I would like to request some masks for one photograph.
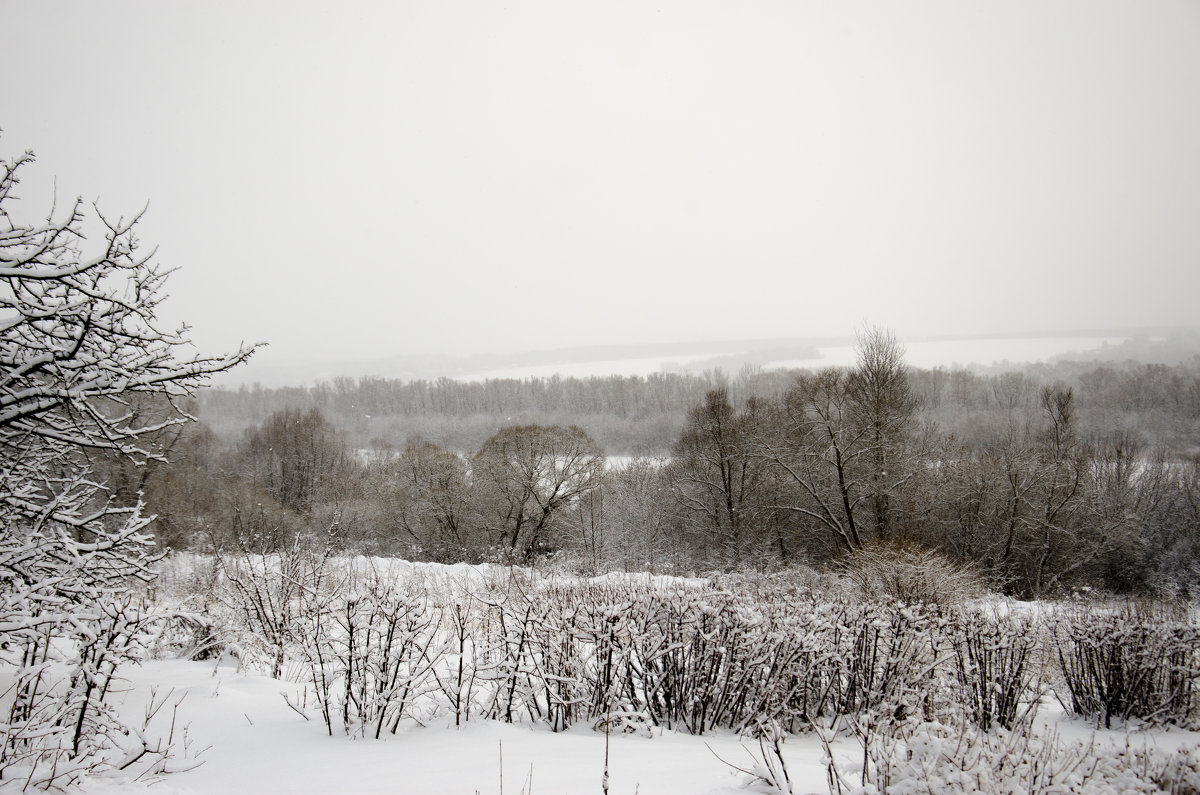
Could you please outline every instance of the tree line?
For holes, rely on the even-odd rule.
[[[316,409],[346,434],[348,443],[360,448],[403,447],[410,438],[420,437],[460,453],[477,449],[499,426],[512,424],[579,425],[609,453],[656,455],[669,450],[685,410],[725,378],[715,371],[701,374],[660,373],[647,376],[617,376],[578,378],[491,379],[480,382],[461,382],[450,379],[406,381],[376,377],[340,378],[306,387],[264,388],[260,386],[206,389],[199,395],[198,414],[222,437],[233,438],[250,425],[261,423],[270,415],[286,409]],[[782,389],[788,377],[777,373],[748,373],[735,381],[735,391],[760,392]]]
[[[731,377],[719,371],[579,378],[491,379],[475,383],[449,379],[407,381],[377,377],[339,378],[309,386],[269,388],[258,386],[204,389],[198,394],[197,415],[223,439],[235,439],[247,428],[284,409],[316,409],[345,434],[348,443],[357,448],[400,448],[416,436],[463,454],[476,449],[501,426],[514,424],[579,425],[610,455],[669,456],[689,410],[714,389],[725,388],[732,403],[741,406],[747,399],[779,396],[793,385],[794,372],[747,367]],[[1148,445],[1181,451],[1200,450],[1195,431],[1200,415],[1200,356],[1175,365],[1117,362],[1062,361],[983,373],[960,368],[908,369],[906,375],[920,422],[933,422],[945,433],[975,441],[975,432],[1012,412],[1039,413],[1039,392],[1045,385],[1073,388],[1078,430],[1087,437],[1128,431]]]
[[[629,412],[640,404],[667,418],[672,442],[652,456],[608,458],[604,445],[583,425],[589,414],[565,414],[579,424],[527,421],[508,424],[486,413],[489,436],[468,450],[423,437],[365,446],[320,406],[280,408],[229,441],[201,425],[172,444],[173,466],[157,468],[144,484],[161,539],[176,547],[267,546],[334,528],[339,544],[352,551],[443,561],[529,560],[553,554],[584,570],[641,569],[677,572],[775,567],[801,563],[825,568],[867,549],[924,549],[976,570],[991,587],[1030,597],[1080,586],[1130,591],[1194,589],[1200,575],[1200,465],[1193,432],[1200,417],[1200,382],[1195,365],[1042,368],[1072,379],[1046,382],[1036,369],[991,375],[907,368],[902,347],[890,332],[872,328],[861,335],[855,367],[784,373],[746,372],[729,381],[718,376],[534,381],[464,385],[442,382],[435,392],[496,396],[501,409],[537,405],[531,396],[586,393],[587,384],[608,384],[588,406]],[[395,386],[367,379],[291,395],[327,395]],[[423,395],[427,385],[394,394]],[[671,407],[691,394],[687,408]]]

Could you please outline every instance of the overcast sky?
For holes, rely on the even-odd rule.
[[[865,321],[892,328],[903,339],[917,336],[1196,323],[1200,281],[1200,3],[1151,0],[876,2],[655,2],[216,2],[0,2],[3,54],[0,72],[0,153],[34,149],[40,161],[26,172],[21,191],[29,211],[43,209],[55,182],[60,196],[98,197],[108,212],[131,212],[150,202],[141,237],[174,267],[166,315],[192,324],[194,339],[208,352],[255,340],[271,341],[270,361],[418,353],[519,351],[587,344],[848,335]]]

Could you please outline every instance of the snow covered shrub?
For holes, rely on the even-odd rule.
[[[930,604],[953,605],[983,593],[985,589],[982,575],[971,565],[954,563],[936,551],[898,544],[879,543],[856,550],[841,563],[841,570],[846,577],[859,587],[864,595],[873,600],[892,600],[910,604],[923,603]]]
[[[645,708],[656,724],[700,734],[717,726],[728,726],[738,709],[738,701],[747,695],[746,690],[735,686],[746,648],[755,644],[755,635],[741,618],[731,600],[718,594],[703,597],[681,592],[644,601],[645,618],[649,620],[644,633],[629,639],[633,649],[631,658],[641,663],[642,690],[645,694]]]
[[[97,543],[85,544],[42,528],[38,534],[23,534],[9,527],[0,537],[0,570],[6,575],[0,586],[0,708],[0,780],[22,781],[25,788],[64,788],[112,768],[128,769],[137,764],[142,774],[151,775],[185,768],[167,762],[174,755],[173,738],[164,739],[121,720],[109,704],[109,694],[121,688],[121,668],[144,659],[174,620],[173,614],[149,610],[138,584],[148,581],[154,556],[148,537],[135,531],[143,520],[135,514],[129,523],[111,532],[95,527]]]
[[[509,680],[491,714],[511,719],[514,704],[520,704],[534,718],[557,728],[585,716],[595,724],[638,730],[650,724],[701,735],[714,729],[750,731],[765,721],[802,731],[815,721],[870,710],[933,712],[935,707],[937,623],[933,614],[919,607],[822,601],[783,592],[767,599],[761,594],[713,591],[696,587],[561,585],[527,591],[524,601],[508,601],[506,640],[489,648],[505,650]],[[551,703],[560,711],[563,719],[548,719]]]
[[[1124,766],[1142,773],[1143,780],[1148,779],[1164,792],[1174,795],[1200,795],[1200,748],[1179,747],[1173,752],[1157,752],[1149,748],[1135,749],[1126,749],[1124,755],[1133,754],[1132,764]]]
[[[233,633],[227,625],[227,617],[213,609],[217,599],[221,568],[218,556],[174,552],[163,557],[154,566],[156,577],[148,590],[147,601],[157,605],[161,618],[160,627],[148,651],[153,658],[161,659],[208,660],[221,655]]]
[[[1188,617],[1185,610],[1160,603],[1133,603],[1120,606],[1082,606],[1060,610],[1050,619],[1056,654],[1068,698],[1059,698],[1075,714],[1095,717],[1109,728],[1113,719],[1124,720],[1135,718],[1157,722],[1193,725],[1200,721],[1200,627]]]
[[[326,610],[324,600],[330,587],[332,540],[333,529],[323,545],[298,536],[276,551],[254,550],[243,540],[238,550],[215,552],[223,580],[215,598],[233,615],[236,636],[230,639],[243,656],[260,657],[273,678],[282,676],[288,650],[297,637],[310,637],[310,633],[320,631],[320,619],[311,613]]]
[[[629,592],[623,608],[611,601],[602,609],[583,612],[596,616],[587,634],[601,642],[588,644],[602,651],[584,667],[593,693],[589,700],[596,718],[612,711],[660,726],[700,735],[717,727],[740,731],[787,709],[788,694],[781,690],[798,662],[801,638],[782,631],[777,623],[782,614],[772,616],[728,593],[703,593],[687,589],[650,589]]]
[[[795,665],[801,636],[781,631],[774,620],[729,594],[701,593],[691,586],[669,589],[640,584],[551,583],[513,593],[488,604],[486,625],[492,634],[483,646],[492,659],[489,674],[483,676],[488,694],[483,714],[510,722],[522,715],[558,730],[585,719],[597,726],[639,732],[656,725],[700,734],[717,727],[741,730],[766,714],[790,713],[784,682]]]
[[[487,638],[485,663],[490,664],[493,685],[490,697],[484,706],[483,713],[485,717],[511,723],[527,711],[533,716],[532,673],[531,653],[532,637],[539,617],[534,614],[535,604],[527,599],[504,598],[486,603],[484,629]]]
[[[881,725],[875,732],[858,736],[863,750],[861,761],[850,764],[839,760],[827,737],[825,743],[830,791],[842,795],[876,795],[880,793],[988,793],[992,795],[1025,795],[1029,793],[1094,793],[1108,795],[1154,794],[1189,795],[1200,793],[1200,751],[1186,747],[1170,753],[1145,745],[1128,744],[1117,749],[1094,740],[1088,743],[1062,741],[1054,731],[1035,731],[1029,715],[1017,721],[1011,729],[995,728],[988,732],[971,723],[910,722]]]
[[[750,570],[715,574],[711,578],[711,588],[751,598],[763,602],[775,602],[780,600],[811,604],[818,602],[841,601],[845,598],[861,599],[861,591],[838,572],[814,569],[804,565],[793,565],[785,568],[764,572]]]
[[[489,625],[493,635],[488,647],[495,659],[494,670],[498,673],[485,714],[510,722],[522,714],[559,731],[581,720],[593,720],[593,726],[636,730],[649,724],[649,715],[620,698],[628,663],[630,623],[637,620],[636,591],[619,586],[569,585],[554,582],[509,593],[503,601],[489,602]]]
[[[563,598],[552,591],[540,595],[545,604],[538,621],[531,626],[529,656],[538,686],[530,690],[530,705],[538,719],[543,720],[555,731],[564,730],[577,721],[588,717],[586,706],[589,700],[585,680],[585,670],[594,651],[594,645],[586,643],[586,634],[573,600]]]
[[[447,665],[434,667],[431,671],[439,690],[454,713],[456,726],[469,720],[476,703],[478,676],[477,661],[484,657],[476,652],[482,651],[476,643],[475,618],[478,604],[472,594],[467,594],[443,609],[443,620],[441,624],[440,651]]]
[[[845,603],[838,616],[833,640],[837,652],[828,684],[833,716],[873,715],[885,720],[902,720],[917,715],[929,717],[940,708],[936,698],[940,690],[941,661],[939,656],[940,620],[935,613],[919,605],[908,606],[879,603],[852,604]]]
[[[947,633],[953,656],[955,677],[962,706],[972,721],[986,732],[995,725],[1011,730],[1022,710],[1036,703],[1041,695],[1041,668],[1039,658],[1039,625],[1032,617],[1010,614],[987,613],[977,610],[967,610],[953,616]]]
[[[332,735],[335,724],[343,732],[378,738],[385,732],[394,734],[403,718],[412,715],[416,703],[431,685],[428,676],[439,661],[438,610],[430,602],[419,581],[397,582],[373,569],[366,572],[351,572],[339,586],[335,599],[325,602],[326,609],[307,609],[301,624],[303,631],[297,642],[306,665],[307,683],[312,685],[328,732]]]
[[[95,589],[96,600],[85,614],[77,604],[53,598],[52,589],[39,588],[40,593],[26,593],[31,602],[16,625],[7,624],[0,635],[7,687],[0,697],[6,716],[0,732],[0,778],[23,780],[34,787],[66,786],[103,765],[110,751],[120,752],[127,732],[105,700],[120,666],[140,658],[147,620],[129,592],[120,597]],[[13,592],[8,592],[3,606],[10,622],[15,614]]]
[[[786,738],[786,733],[776,724],[769,722],[758,726],[757,734],[758,752],[746,750],[750,757],[750,767],[745,767],[717,756],[723,762],[732,768],[748,775],[750,784],[756,783],[770,791],[792,795],[793,787],[789,772],[782,751],[782,746]]]
[[[875,795],[879,793],[988,793],[992,795],[1023,795],[1036,792],[1104,791],[1081,788],[1090,783],[1093,770],[1086,765],[1087,749],[1080,745],[1062,745],[1055,736],[1034,734],[1027,722],[1019,723],[1013,730],[997,729],[989,732],[970,724],[955,725],[936,722],[903,721],[882,723],[857,735],[863,750],[861,762],[851,765],[838,762],[829,740],[825,740],[830,791],[842,795]]]

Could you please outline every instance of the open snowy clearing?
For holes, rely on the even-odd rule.
[[[154,661],[126,672],[132,686],[117,702],[127,719],[140,721],[153,690],[159,699],[171,693],[155,724],[164,734],[169,727],[171,705],[177,703],[176,734],[186,725],[188,745],[193,753],[205,748],[198,768],[162,778],[152,788],[157,793],[397,793],[601,793],[606,737],[585,727],[556,734],[544,728],[479,721],[456,727],[449,723],[404,729],[396,737],[380,740],[328,736],[319,720],[305,721],[287,705],[281,693],[286,691],[298,703],[300,687],[263,676],[241,673],[230,660],[220,664],[179,661]],[[610,793],[707,793],[723,795],[747,792],[745,776],[722,763],[713,754],[749,767],[751,741],[726,733],[700,737],[665,732],[654,736],[610,736]],[[820,741],[814,736],[789,737],[785,750],[796,793],[827,792]],[[96,782],[88,791],[100,793],[131,793],[145,790],[142,782]]]
[[[605,735],[582,726],[558,734],[543,728],[476,720],[456,728],[451,717],[429,726],[404,728],[397,736],[381,740],[328,735],[319,720],[305,721],[286,704],[284,692],[297,704],[303,698],[300,686],[241,671],[228,657],[221,662],[153,661],[126,671],[130,686],[116,701],[126,719],[140,724],[151,695],[167,702],[150,727],[164,736],[170,729],[171,709],[176,703],[175,724],[178,766],[187,766],[184,755],[197,758],[200,766],[155,780],[152,791],[177,795],[209,793],[345,793],[349,795],[407,793],[499,795],[503,793],[602,793]],[[656,730],[652,736],[612,735],[609,739],[609,791],[615,795],[727,795],[775,791],[726,765],[717,756],[750,769],[756,742],[723,731],[700,737]],[[1053,699],[1043,708],[1042,731],[1054,730],[1063,742],[1094,742],[1098,751],[1148,744],[1162,749],[1193,748],[1200,744],[1200,733],[1175,729],[1147,731],[1095,730],[1089,722],[1066,718]],[[794,794],[829,792],[821,742],[815,734],[788,736],[783,749]],[[92,781],[87,791],[112,794],[145,792],[145,782],[114,779]],[[841,739],[834,751],[844,771],[850,770],[862,749],[852,740]]]
[[[1121,721],[1132,714],[1195,728],[1195,621],[1181,612],[1102,603],[1015,603],[988,596],[951,610],[870,600],[841,581],[823,580],[820,591],[803,586],[817,575],[794,572],[782,578],[734,577],[721,581],[627,573],[584,578],[505,566],[421,563],[366,557],[328,558],[301,547],[266,556],[175,555],[163,561],[148,599],[183,622],[147,622],[142,665],[122,665],[105,702],[116,714],[103,753],[111,761],[69,778],[40,771],[41,781],[99,793],[237,793],[572,793],[728,795],[752,792],[853,794],[986,792],[1183,793],[1200,791],[1200,732]],[[1080,651],[1093,646],[1107,654],[1133,654],[1104,675],[1146,682],[1141,712],[1090,708],[1080,666],[1098,658]],[[984,713],[973,695],[976,682],[995,697],[991,729],[978,723]],[[1112,728],[1068,714],[1055,691],[1082,714],[1109,713]],[[22,768],[10,764],[0,791],[22,791]],[[1011,730],[999,729],[999,697],[1009,692]],[[830,785],[823,734],[830,737],[839,787]],[[1038,659],[1028,671],[1001,656],[1016,651]],[[768,785],[771,773],[788,775],[782,787]],[[981,655],[965,670],[961,653]]]

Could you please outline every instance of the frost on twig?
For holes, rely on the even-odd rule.
[[[53,207],[42,220],[24,221],[11,209],[20,173],[35,160],[30,152],[10,160],[0,158],[0,651],[0,663],[11,685],[0,699],[0,779],[24,781],[25,787],[64,788],[111,767],[155,760],[145,771],[169,772],[179,766],[172,747],[122,724],[107,702],[121,666],[142,657],[157,618],[145,610],[135,594],[155,577],[151,567],[158,557],[139,493],[121,494],[103,476],[120,461],[137,469],[164,459],[168,431],[191,420],[185,402],[208,377],[245,361],[256,348],[244,346],[227,356],[180,356],[188,341],[183,330],[164,330],[156,315],[169,273],[139,243],[135,232],[142,215],[115,219],[76,200],[61,214]],[[98,243],[89,247],[88,225],[99,228]],[[141,744],[126,747],[131,736]]]

